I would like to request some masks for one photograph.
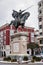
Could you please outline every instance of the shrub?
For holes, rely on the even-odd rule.
[[[34,56],[33,55],[32,60],[37,61],[41,61],[41,57],[38,57]]]
[[[41,58],[40,57],[36,57],[36,61],[41,61]]]
[[[26,61],[28,60],[28,57],[26,56],[24,56],[23,60]]]
[[[33,56],[32,59],[36,59],[36,56]]]
[[[6,61],[7,61],[7,58],[5,56],[3,60]]]
[[[4,57],[4,59],[2,60],[6,61],[10,61],[11,60],[10,56],[8,57]]]
[[[8,55],[7,60],[10,61],[11,59],[10,55],[9,57]]]
[[[33,60],[32,58],[31,62],[35,62],[34,58]]]
[[[17,62],[17,59],[11,59],[11,62]]]

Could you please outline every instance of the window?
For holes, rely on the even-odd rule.
[[[43,5],[43,0],[42,3]]]
[[[40,32],[40,35],[42,35],[42,32]]]
[[[1,49],[1,44],[0,46],[0,51]]]
[[[11,50],[10,53],[11,55]]]
[[[40,44],[43,44],[43,40],[40,40]]]
[[[39,7],[41,7],[41,3],[39,3]]]
[[[31,42],[34,42],[34,37],[31,37]]]
[[[1,39],[1,42],[3,42],[3,39]]]
[[[6,46],[4,44],[4,49],[6,49]]]
[[[41,12],[43,11],[39,10],[39,14],[43,13]]]
[[[42,18],[39,18],[39,22],[42,21]]]
[[[4,34],[6,34],[6,30],[4,30]]]
[[[42,29],[42,25],[39,25],[39,29]]]
[[[2,48],[3,50],[3,45]]]
[[[34,37],[34,32],[31,32],[31,37]]]
[[[14,30],[10,30],[10,35],[14,35]]]

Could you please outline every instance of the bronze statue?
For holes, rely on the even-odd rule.
[[[29,12],[25,12],[26,10],[26,9],[22,11],[20,9],[19,12],[18,12],[14,10],[13,9],[12,17],[15,19],[11,21],[10,25],[13,24],[17,29],[20,24],[23,28],[25,23],[25,22],[28,18],[30,15],[30,13]]]

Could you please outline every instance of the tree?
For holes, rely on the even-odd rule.
[[[35,48],[39,48],[39,45],[35,43],[30,43],[28,44],[27,45],[27,49],[29,49],[30,48],[32,52],[32,55],[34,55],[34,50]]]

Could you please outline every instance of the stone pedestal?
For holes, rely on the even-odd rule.
[[[11,36],[11,44],[10,42],[11,50],[11,54],[27,54],[27,46],[28,34],[27,32],[18,32],[20,33],[15,33],[14,36]]]
[[[11,51],[11,54],[9,55],[16,56],[27,56],[28,55],[27,52],[27,44],[28,36],[28,32],[18,32],[13,35],[15,36],[11,36],[11,41],[10,45],[11,49],[10,47]]]

